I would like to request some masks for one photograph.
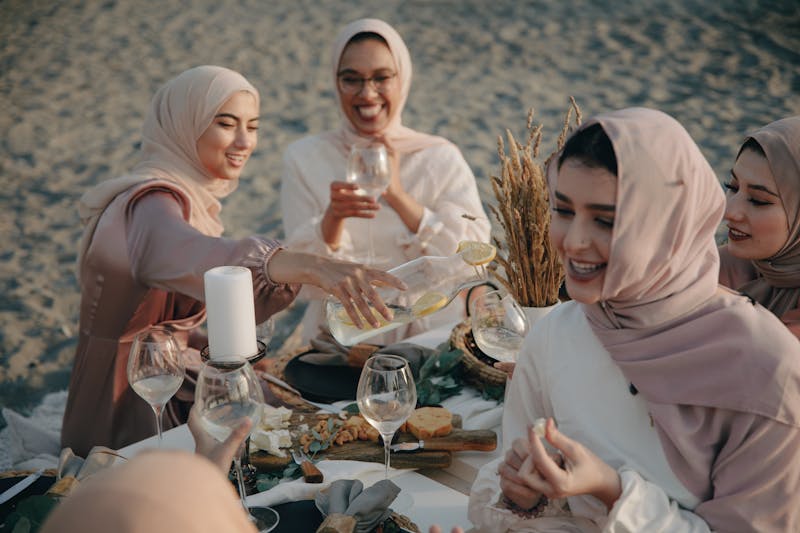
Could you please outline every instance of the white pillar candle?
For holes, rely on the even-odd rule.
[[[207,313],[207,323],[210,358],[216,360],[232,360],[255,355],[257,351],[252,275],[248,268],[237,266],[222,266],[208,270],[204,276],[205,298]]]

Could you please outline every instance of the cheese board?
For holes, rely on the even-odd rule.
[[[452,453],[459,451],[493,451],[497,445],[497,436],[492,430],[465,430],[461,428],[461,418],[457,415],[453,415],[453,430],[445,436],[424,439],[424,446],[414,451],[399,451],[391,453],[391,465],[395,468],[448,468],[452,461]],[[309,453],[315,461],[323,459],[346,460],[355,460],[380,463],[384,463],[384,448],[380,438],[372,440],[353,440],[339,444],[330,444],[327,449]],[[289,429],[292,440],[291,449],[302,448],[309,440],[302,436],[310,433],[300,428],[313,427],[321,421],[326,421],[331,418],[337,421],[337,427],[346,427],[348,420],[329,414],[311,414],[293,413],[289,421]],[[250,463],[261,472],[273,473],[280,471],[293,462],[287,447],[285,457],[281,457],[261,450],[250,452]],[[418,443],[421,439],[407,431],[398,431],[392,443]]]

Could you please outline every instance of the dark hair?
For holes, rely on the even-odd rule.
[[[591,168],[604,168],[614,175],[617,176],[617,161],[611,141],[600,124],[593,124],[570,137],[566,143],[558,159],[558,169],[560,169],[565,160],[573,158],[578,160],[584,165]]]
[[[766,154],[763,148],[757,140],[749,136],[741,147],[737,155],[737,160],[745,150],[751,150],[765,158],[766,158]]]
[[[377,33],[373,32],[360,32],[351,37],[346,44],[345,48],[351,44],[365,41],[369,40],[373,40],[378,41],[382,43],[388,47],[388,43],[384,37]]]

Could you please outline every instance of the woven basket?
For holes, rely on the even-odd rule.
[[[507,377],[506,373],[497,369],[492,366],[495,360],[484,354],[477,345],[474,340],[469,319],[457,325],[452,331],[450,337],[450,346],[460,349],[463,353],[462,361],[465,380],[471,385],[482,391],[487,387],[505,387]]]

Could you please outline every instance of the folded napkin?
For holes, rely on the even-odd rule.
[[[319,490],[323,489],[336,480],[343,479],[358,479],[366,485],[370,485],[384,477],[384,465],[380,463],[338,460],[322,460],[315,464],[322,471],[325,481],[321,484],[312,484],[304,482],[302,478],[295,480],[282,482],[270,490],[251,495],[247,499],[248,505],[255,506],[272,506],[293,501],[308,500],[314,499]],[[400,475],[406,471],[390,469],[389,476]]]
[[[419,370],[427,358],[436,353],[437,350],[406,342],[397,343],[378,349],[376,345],[364,344],[358,344],[352,347],[344,346],[334,339],[330,333],[323,332],[310,341],[313,351],[300,356],[300,360],[307,363],[322,365],[355,366],[363,366],[365,359],[374,354],[389,354],[401,356],[407,360],[415,378],[419,376]]]
[[[381,480],[365,490],[362,482],[358,480],[337,480],[327,488],[320,491],[315,498],[316,505],[320,512],[326,517],[333,514],[352,516],[356,522],[356,533],[368,533],[388,518],[392,512],[389,507],[400,492],[400,488],[391,481],[387,480]]]

